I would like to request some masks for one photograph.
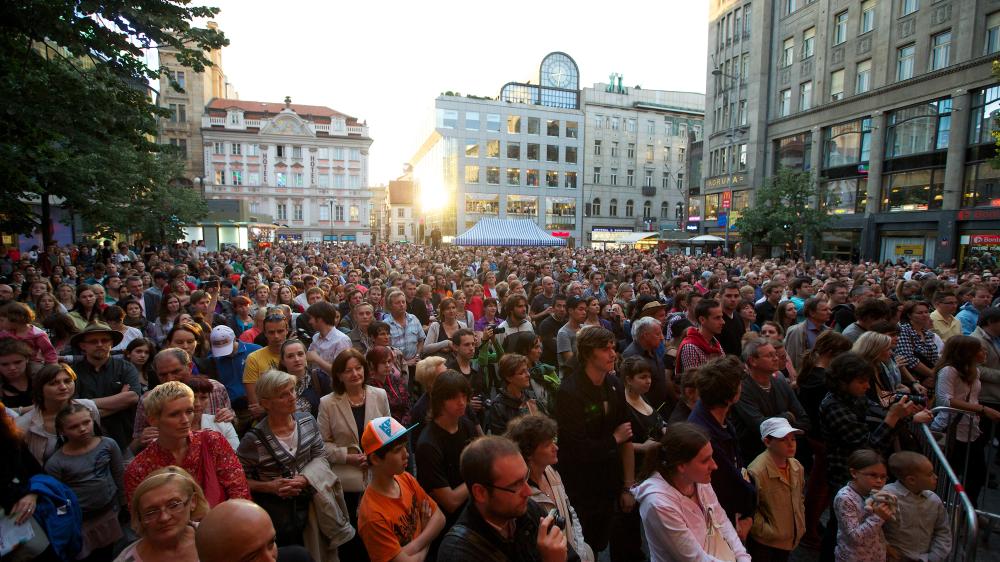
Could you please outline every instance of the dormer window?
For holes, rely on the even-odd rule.
[[[242,111],[235,109],[231,109],[227,111],[227,128],[244,128],[244,115]]]

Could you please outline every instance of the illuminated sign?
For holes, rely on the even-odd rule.
[[[571,233],[566,231],[552,231],[551,234],[553,236],[563,238],[567,238],[571,236]]]
[[[707,189],[711,189],[738,185],[742,185],[746,183],[746,174],[731,174],[733,175],[720,176],[707,179],[705,185]]]
[[[971,235],[971,243],[978,245],[1000,245],[1000,235],[986,235],[978,234],[976,235]]]
[[[971,220],[1000,220],[1000,208],[996,208],[994,209],[979,209],[959,210],[956,214],[956,219],[962,221]]]

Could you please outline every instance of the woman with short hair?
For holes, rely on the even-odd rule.
[[[197,562],[199,558],[195,545],[195,531],[198,521],[208,513],[210,507],[201,488],[188,472],[176,466],[168,466],[150,473],[135,489],[130,504],[131,526],[140,538],[121,552],[114,562]]]
[[[500,358],[498,372],[502,385],[487,414],[487,427],[492,435],[501,435],[505,432],[507,424],[510,420],[523,415],[546,415],[544,405],[537,401],[536,396],[530,391],[531,381],[529,370],[529,362],[525,356],[514,353],[507,353]]]

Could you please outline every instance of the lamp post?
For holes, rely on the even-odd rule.
[[[729,115],[729,126],[726,167],[727,175],[727,179],[730,183],[729,190],[729,194],[730,208],[726,208],[726,220],[724,236],[724,249],[727,256],[729,252],[729,244],[731,221],[730,222],[731,208],[733,163],[734,159],[733,150],[734,143],[737,135],[746,131],[746,127],[738,127],[737,122],[738,104],[735,111]],[[725,78],[732,82],[733,87],[729,89],[735,89],[737,99],[739,96],[739,88],[742,84],[743,79],[742,76],[734,76],[724,73],[720,68],[716,67],[711,72],[713,76]]]

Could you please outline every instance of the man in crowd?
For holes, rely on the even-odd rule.
[[[956,314],[956,318],[960,321],[963,335],[970,335],[975,329],[981,312],[991,305],[992,297],[992,292],[989,286],[985,284],[981,284],[974,287],[970,301],[962,306],[960,311]]]
[[[542,286],[542,292],[534,297],[531,303],[531,320],[537,326],[553,312],[553,308],[555,301],[555,292],[556,282],[550,277],[543,277],[541,282]]]
[[[607,294],[604,288],[604,274],[598,271],[591,271],[589,278],[589,286],[584,290],[583,295],[584,298],[597,297],[602,305],[607,304],[608,299]]]
[[[852,288],[849,293],[848,301],[841,304],[836,304],[831,306],[831,311],[833,318],[833,329],[842,333],[852,324],[856,321],[855,311],[857,304],[866,299],[871,298],[872,294],[871,288],[865,285],[857,285]]]
[[[803,309],[805,320],[789,328],[785,337],[785,347],[787,356],[791,359],[793,366],[797,369],[801,368],[802,361],[806,353],[813,348],[816,340],[822,332],[828,329],[827,324],[831,315],[829,301],[815,297],[810,297],[805,303]]]
[[[312,562],[312,558],[304,547],[296,545],[277,548],[275,540],[276,534],[270,515],[256,503],[241,499],[233,499],[218,504],[202,519],[195,534],[195,541],[198,557],[201,562]]]
[[[962,324],[954,315],[958,306],[958,298],[955,292],[946,289],[937,291],[934,295],[933,300],[934,310],[930,316],[932,323],[932,330],[945,342],[952,337],[962,334]]]
[[[76,396],[93,400],[101,412],[101,426],[105,434],[117,442],[123,451],[131,441],[133,418],[133,407],[139,402],[140,384],[138,372],[130,362],[124,359],[111,356],[111,349],[123,339],[122,334],[102,324],[92,323],[71,339],[72,346],[80,348],[84,356],[71,365],[77,375],[76,386]]]
[[[661,414],[664,418],[668,418],[677,400],[677,393],[671,381],[666,374],[663,358],[656,352],[664,340],[661,324],[655,318],[647,316],[637,319],[632,325],[633,342],[622,353],[623,358],[635,356],[643,358],[650,370],[652,382],[649,390],[645,396],[646,401],[655,409],[660,410],[666,401],[666,406],[661,410]]]
[[[571,370],[572,361],[577,351],[576,347],[577,335],[587,317],[587,303],[584,298],[573,296],[566,301],[568,320],[558,331],[556,337],[556,348],[559,372],[564,376]]]
[[[511,334],[519,332],[534,332],[533,327],[531,323],[528,319],[527,310],[527,300],[525,296],[521,294],[515,294],[507,297],[505,302],[504,311],[507,315],[507,319],[497,327],[503,329],[502,333],[499,329],[495,337],[498,343],[502,346],[505,337]]]
[[[235,424],[238,431],[241,435],[251,421],[249,410],[249,404],[243,382],[244,370],[250,354],[262,348],[258,345],[238,341],[232,329],[227,326],[215,326],[210,335],[210,342],[212,350],[212,356],[216,369],[216,379],[224,386],[237,417]]]
[[[765,284],[763,288],[763,294],[764,300],[755,306],[756,317],[759,325],[765,321],[774,320],[777,308],[783,295],[784,286],[774,281]]]
[[[860,302],[857,306],[855,311],[856,321],[843,330],[843,335],[854,342],[865,332],[869,330],[878,322],[887,319],[892,312],[889,306],[881,299],[869,298]],[[954,301],[954,294],[952,298]]]
[[[797,313],[797,322],[801,322],[804,318],[803,308],[806,300],[813,295],[812,279],[806,277],[798,277],[792,281],[789,287],[792,293],[790,299],[795,306]]]
[[[264,334],[266,338],[267,346],[250,353],[245,363],[242,380],[246,394],[250,413],[256,418],[263,416],[265,412],[258,403],[255,386],[257,381],[264,372],[277,367],[280,360],[280,350],[282,345],[288,338],[289,334],[287,320],[282,314],[272,314],[265,317],[264,324]]]
[[[142,308],[144,317],[151,322],[156,320],[161,298],[148,290],[144,291],[142,279],[138,276],[128,276],[125,281],[125,288],[127,292],[127,296],[119,301],[118,305],[125,308],[124,301],[129,298],[135,302],[139,303]]]
[[[388,311],[383,319],[390,327],[390,334],[393,347],[402,351],[404,360],[407,365],[415,365],[420,358],[426,336],[419,320],[415,315],[407,312],[406,295],[401,291],[392,289],[386,297],[388,304]]]
[[[563,327],[568,320],[567,311],[567,299],[565,295],[559,294],[554,296],[551,313],[543,320],[536,331],[541,339],[543,349],[541,359],[543,363],[554,366],[558,365],[557,344],[556,339],[559,329]]]
[[[747,330],[743,320],[737,310],[741,299],[739,290],[740,286],[737,282],[729,282],[724,285],[721,297],[724,325],[722,331],[717,337],[725,353],[731,355],[739,355],[741,351],[742,339]]]
[[[721,304],[713,299],[703,299],[698,302],[695,311],[699,328],[690,327],[679,347],[677,356],[676,373],[680,374],[689,369],[694,369],[703,365],[711,359],[725,354],[717,337],[721,332],[725,324]]]

